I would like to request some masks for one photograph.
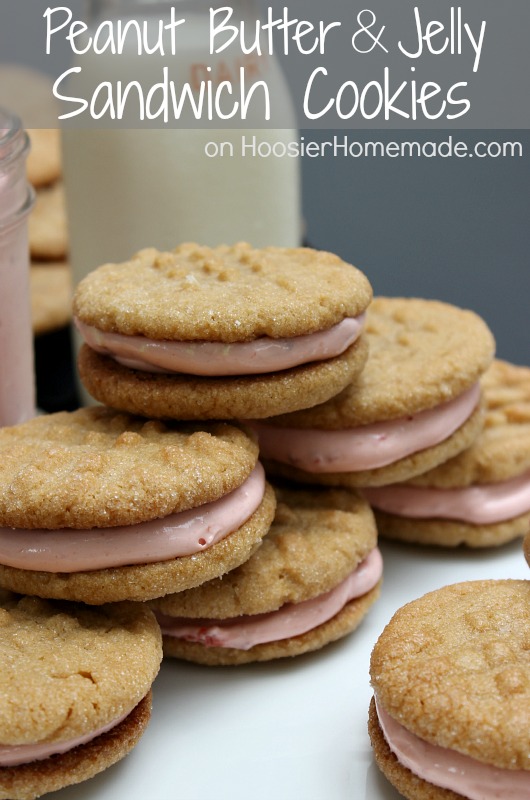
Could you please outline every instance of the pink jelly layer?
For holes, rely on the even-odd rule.
[[[365,490],[365,494],[371,505],[380,510],[403,517],[426,519],[436,518],[457,520],[473,524],[491,524],[509,520],[526,513],[530,512],[530,471],[520,476],[497,484],[476,485],[459,489],[444,489],[399,485]]]
[[[76,324],[83,338],[90,347],[100,353],[109,355],[124,366],[137,370],[167,373],[180,373],[207,376],[249,375],[274,372],[338,356],[357,340],[364,326],[365,314],[355,318],[346,318],[328,330],[286,339],[275,339],[263,337],[250,342],[239,343],[158,341],[141,336],[130,336],[114,333],[103,332],[76,319]]]
[[[378,583],[382,574],[382,558],[380,552],[376,547],[367,557],[347,578],[331,591],[312,599],[295,604],[286,604],[276,611],[257,615],[245,616],[229,620],[192,620],[156,614],[164,635],[199,643],[208,647],[221,647],[247,650],[259,644],[295,637],[315,628],[333,618],[351,600],[367,593]]]
[[[20,745],[0,745],[0,767],[11,767],[42,760],[54,755],[62,754],[89,742],[120,724],[131,712],[133,708],[103,727],[77,738],[60,742],[50,742]]]
[[[367,425],[349,429],[333,430],[281,428],[265,423],[252,422],[252,427],[257,432],[262,457],[275,460],[314,473],[354,472],[382,467],[444,441],[468,419],[476,408],[480,398],[480,386],[476,384],[463,394],[447,403],[406,418]]]
[[[509,770],[488,765],[455,751],[430,744],[411,733],[391,717],[380,705],[376,703],[379,722],[387,743],[399,762],[417,776],[438,787],[448,789],[470,800],[527,800],[530,796],[530,772],[523,770]]]
[[[68,573],[137,564],[152,563],[195,554],[203,551],[236,530],[247,521],[259,506],[264,496],[265,482],[263,467],[258,463],[248,479],[238,488],[216,501],[160,519],[128,526],[99,529],[65,529],[57,530],[0,528],[0,564],[27,570]]]

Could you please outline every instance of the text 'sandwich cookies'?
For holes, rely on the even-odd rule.
[[[379,594],[382,571],[382,560],[377,546],[377,534],[372,513],[367,503],[357,494],[343,490],[277,489],[278,505],[274,521],[261,546],[247,562],[225,576],[194,589],[155,600],[151,604],[162,627],[165,654],[206,665],[233,665],[297,655],[317,649],[348,634],[357,627]]]
[[[370,674],[375,696],[370,706],[369,731],[376,762],[389,781],[407,800],[497,800],[503,798],[527,800],[530,790],[530,653],[528,645],[528,626],[530,602],[530,581],[510,580],[465,582],[444,587],[404,606],[396,613],[379,638],[371,657]]]
[[[45,601],[37,598],[12,598],[0,602],[0,649],[2,666],[0,682],[0,797],[4,800],[29,800],[90,778],[123,758],[136,744],[148,723],[151,712],[151,686],[158,672],[162,656],[160,631],[153,614],[142,604],[112,604],[95,609],[77,604]]]
[[[366,490],[366,496],[376,511],[379,531],[386,537],[421,544],[451,546],[463,544],[473,547],[497,546],[525,534],[530,529],[530,369],[496,360],[482,380],[486,411],[484,428],[470,448],[434,469],[406,483]]]
[[[479,380],[493,358],[494,340],[486,324],[475,314],[444,303],[416,299],[376,298],[368,310],[366,328],[370,349],[368,362],[359,379],[334,398],[318,406],[253,424],[259,438],[261,454],[272,473],[307,482],[348,487],[381,486],[418,475],[439,464],[468,447],[478,434],[482,424]]]
[[[111,406],[150,417],[180,419],[210,419],[261,418],[322,403],[341,390],[362,371],[367,355],[367,343],[362,335],[365,311],[372,297],[370,284],[362,273],[332,254],[306,249],[265,248],[258,251],[245,244],[212,248],[187,243],[165,254],[152,249],[143,250],[126,263],[104,265],[82,280],[74,299],[75,322],[87,344],[81,350],[79,368],[82,381],[93,397]]]
[[[276,505],[273,490],[265,482],[256,443],[238,427],[224,424],[168,426],[99,407],[38,417],[25,424],[0,430],[0,586],[17,592],[44,597],[82,601],[94,605],[121,600],[145,600],[201,584],[232,569],[248,559],[270,527]]]

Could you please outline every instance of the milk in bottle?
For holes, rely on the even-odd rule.
[[[65,178],[74,282],[104,262],[125,260],[138,249],[150,246],[168,250],[185,240],[211,245],[246,240],[256,246],[298,246],[301,238],[299,164],[296,158],[252,155],[250,146],[243,153],[242,142],[256,142],[282,145],[297,139],[295,117],[285,80],[275,56],[257,59],[245,56],[247,72],[265,79],[269,87],[282,128],[259,129],[263,116],[258,102],[250,103],[245,128],[218,129],[213,121],[208,127],[195,127],[190,113],[180,122],[149,129],[137,123],[86,129],[70,124],[63,132]],[[160,20],[169,19],[170,8],[187,22],[175,30],[176,55],[138,55],[136,38],[126,38],[121,56],[89,50],[74,61],[82,70],[71,79],[71,96],[89,97],[93,87],[105,81],[139,82],[147,90],[161,80],[164,65],[175,83],[190,82],[192,87],[208,75],[214,84],[230,78],[237,82],[243,55],[233,47],[212,56],[208,53],[210,1],[195,0],[167,3],[126,0],[92,0],[93,18],[90,33],[105,19],[138,19],[152,26],[150,41],[154,43]],[[246,0],[232,3],[233,19],[244,16],[252,19],[252,7]],[[132,113],[138,113],[138,105],[129,97]]]

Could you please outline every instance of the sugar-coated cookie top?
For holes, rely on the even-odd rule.
[[[0,658],[2,665],[0,676],[0,726],[3,745],[33,744],[47,739],[51,742],[65,741],[87,734],[108,724],[130,710],[147,694],[158,671],[162,656],[160,631],[152,613],[144,605],[116,604],[96,608],[26,597],[12,600],[3,600],[0,606]]]
[[[366,501],[353,491],[314,488],[310,490],[276,488],[277,502],[276,514],[270,530],[260,547],[248,561],[222,578],[211,581],[196,588],[153,601],[153,607],[172,616],[227,618],[248,614],[259,614],[276,610],[286,603],[298,603],[320,595],[335,587],[351,573],[377,544],[377,532],[372,512]]]
[[[435,745],[456,750],[482,762],[502,768],[530,770],[530,641],[529,637],[530,581],[512,580],[485,580],[446,586],[404,606],[396,613],[381,635],[372,653],[370,669],[372,685],[383,706],[392,717],[419,737]]]
[[[415,485],[445,488],[463,487],[473,484],[485,484],[503,481],[530,471],[530,368],[516,366],[496,359],[482,379],[486,409],[484,429],[470,448],[449,461],[411,481]]]
[[[241,485],[256,465],[258,447],[246,433],[232,425],[204,423],[200,425],[168,424],[140,419],[101,406],[69,413],[65,412],[38,417],[22,425],[0,429],[0,525],[23,528],[75,528],[108,527],[138,523],[192,508],[217,499]]]
[[[443,302],[411,298],[380,298],[375,298],[369,309],[366,329],[370,347],[369,358],[360,378],[335,397],[320,406],[275,418],[274,422],[280,425],[307,428],[340,429],[400,418],[434,407],[455,398],[473,385],[489,366],[494,354],[495,345],[493,337],[485,322],[472,311],[464,310]]]
[[[260,337],[287,338],[327,329],[347,317],[356,317],[365,310],[371,299],[371,286],[362,273],[335,255],[306,248],[292,249],[272,247],[256,250],[246,243],[210,248],[189,243],[181,245],[171,252],[160,252],[154,249],[142,250],[126,263],[104,265],[87,276],[79,285],[74,300],[74,314],[85,323],[101,330],[130,335],[141,335],[160,340],[243,342]]]

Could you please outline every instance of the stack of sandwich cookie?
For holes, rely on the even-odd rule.
[[[61,179],[62,173],[60,132],[57,128],[28,129],[31,146],[27,161],[27,178],[36,191],[35,204],[29,218],[29,241],[31,260],[30,279],[33,333],[37,335],[52,332],[65,327],[72,318],[71,300],[72,290],[71,269],[67,260],[69,247],[64,191]],[[30,89],[31,74],[26,82],[16,69],[13,75],[5,78],[15,83],[22,78],[24,86],[23,95],[28,96],[28,90],[35,96],[34,103],[42,103],[42,97],[52,97],[52,86],[46,91],[40,75],[36,76],[35,88]],[[51,118],[56,118],[56,113],[51,109]],[[41,89],[37,93],[37,86],[41,84]]]
[[[375,509],[380,533],[386,537],[422,544],[452,546],[463,544],[473,547],[500,545],[526,533],[530,526],[530,369],[495,360],[482,381],[486,410],[484,429],[469,449],[438,467],[404,484],[366,490],[366,496]]]
[[[360,378],[331,400],[316,407],[251,424],[258,434],[261,454],[271,472],[306,482],[353,487],[379,486],[410,478],[436,466],[469,446],[479,433],[482,423],[479,380],[493,358],[494,340],[485,323],[473,313],[440,302],[414,299],[376,298],[368,311],[366,329],[370,347],[370,357]]]
[[[530,651],[528,645],[528,626],[530,602],[530,581],[502,580],[471,582],[447,586],[406,605],[396,613],[381,635],[372,653],[370,671],[375,697],[370,706],[369,731],[377,764],[392,784],[409,800],[497,800],[501,798],[527,800],[530,792]]]
[[[67,263],[49,263],[45,264],[33,264],[30,271],[30,293],[33,334],[38,335],[54,331],[67,325],[71,318],[71,304],[72,284],[70,268]]]
[[[50,261],[60,262],[65,260],[68,254],[68,235],[65,204],[64,189],[60,182],[53,186],[40,189],[37,194],[35,206],[30,216],[28,225],[30,250],[33,261]]]
[[[37,189],[54,184],[59,181],[62,175],[60,129],[56,128],[38,128],[27,130],[31,145],[27,160],[27,177],[32,186]],[[42,103],[43,96],[52,97],[53,86],[49,85],[46,89],[39,90],[39,99]],[[12,81],[12,76],[5,75],[8,81]]]
[[[258,251],[245,244],[209,248],[187,243],[170,252],[143,250],[126,263],[104,265],[86,277],[79,285],[73,302],[76,323],[87,344],[80,353],[79,368],[84,387],[98,400],[113,407],[151,417],[178,419],[210,419],[261,418],[321,403],[339,392],[362,371],[367,355],[367,345],[362,334],[365,311],[372,297],[370,284],[362,273],[332,254],[306,249],[266,248]]]
[[[12,800],[29,800],[92,777],[121,759],[134,747],[149,721],[151,710],[151,686],[158,672],[162,656],[160,631],[153,614],[141,604],[115,604],[94,609],[79,605],[26,598],[2,599],[0,606],[0,648],[2,659],[0,710],[1,723],[0,768],[0,798]]]
[[[372,513],[367,503],[357,494],[346,490],[278,488],[276,515],[270,531],[257,551],[248,561],[222,578],[211,581],[199,587],[155,600],[151,604],[162,627],[165,655],[209,665],[233,665],[297,655],[317,649],[346,635],[356,628],[379,593],[382,570],[381,556],[377,548],[377,533]]]
[[[231,570],[248,559],[270,527],[276,505],[273,490],[265,482],[256,443],[238,427],[220,423],[200,426],[181,424],[168,426],[99,407],[35,418],[26,424],[0,430],[0,586],[20,593],[98,604],[123,600],[145,600],[198,585]]]

